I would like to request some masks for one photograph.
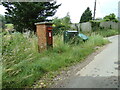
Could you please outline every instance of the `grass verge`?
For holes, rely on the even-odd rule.
[[[59,36],[54,36],[54,48],[51,50],[45,51],[42,53],[38,53],[37,50],[37,38],[34,34],[31,38],[29,38],[24,35],[19,33],[15,33],[15,34],[8,35],[4,35],[2,38],[4,42],[3,41],[2,48],[2,62],[3,66],[2,71],[3,69],[2,77],[3,81],[2,82],[3,88],[15,88],[30,87],[34,82],[42,77],[46,74],[50,72],[53,72],[65,67],[67,67],[83,60],[90,54],[95,51],[95,47],[97,46],[101,46],[106,44],[110,41],[103,39],[103,37],[99,35],[93,34],[89,37],[89,40],[84,43],[82,41],[81,43],[76,45],[64,44],[62,40],[62,36],[58,35]]]
[[[97,35],[104,36],[102,37],[107,37],[115,35],[118,35],[118,30],[108,29],[102,29],[104,30],[99,30],[92,32],[81,32],[84,33],[86,35],[91,36],[92,33],[93,35],[93,33]]]

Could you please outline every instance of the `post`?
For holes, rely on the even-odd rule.
[[[40,23],[35,23],[36,27],[36,29],[38,40],[38,51],[41,52],[48,49],[53,47],[53,41],[52,28],[52,23],[48,22],[38,22]]]
[[[93,21],[94,19],[95,21],[95,17],[96,9],[96,0],[95,0],[94,11]]]

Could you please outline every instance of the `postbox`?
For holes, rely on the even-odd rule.
[[[53,46],[53,39],[52,30],[52,26],[47,26],[46,32],[47,30],[47,36],[46,34],[47,38],[47,47],[48,49]]]
[[[48,22],[41,22],[39,23],[35,23],[36,27],[36,29],[38,40],[38,51],[41,52],[48,49],[53,47],[53,40],[52,27],[52,23]]]

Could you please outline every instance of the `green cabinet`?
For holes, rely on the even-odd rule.
[[[72,39],[78,36],[79,32],[77,31],[64,31],[63,37],[64,41],[64,43],[66,43],[70,41]]]

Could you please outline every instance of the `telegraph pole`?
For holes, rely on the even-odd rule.
[[[94,13],[93,20],[95,20],[95,16],[96,10],[96,0],[95,0],[94,9]]]

